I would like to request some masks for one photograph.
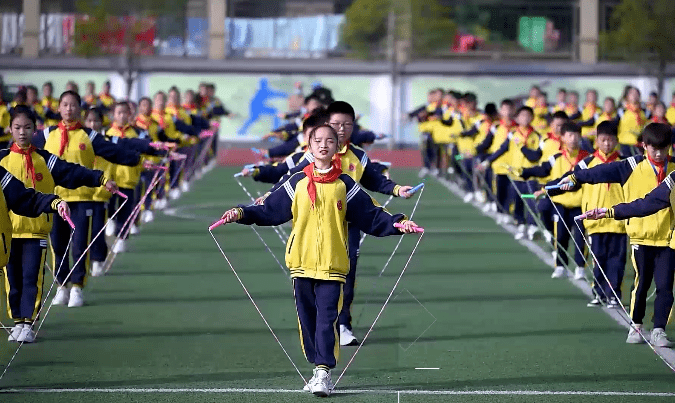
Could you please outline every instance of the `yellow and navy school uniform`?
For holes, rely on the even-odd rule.
[[[58,125],[58,123],[61,119],[58,109],[59,106],[58,99],[51,97],[43,97],[41,101],[41,107],[42,105],[45,120],[44,123],[45,127],[53,126]]]
[[[6,129],[6,133],[10,133],[9,132],[10,119],[9,106],[0,100],[0,129]],[[0,141],[4,141],[1,137]]]
[[[587,232],[591,249],[595,257],[594,262],[594,276],[593,289],[596,296],[603,300],[614,298],[615,293],[621,300],[621,285],[625,271],[628,239],[625,228],[624,223],[610,218],[606,218],[598,220],[585,220],[584,225]],[[582,212],[597,208],[609,208],[623,201],[623,192],[619,183],[609,183],[607,184],[585,184],[581,185],[582,201]],[[583,169],[590,169],[596,166],[613,162],[622,159],[616,150],[608,155],[597,149],[592,156],[586,158],[575,167],[574,172]],[[599,269],[604,269],[604,275]]]
[[[526,101],[525,100],[524,105],[530,107],[530,108],[534,108],[536,106],[537,98],[533,97],[528,97]]]
[[[580,119],[582,115],[582,111],[579,110],[578,105],[574,104],[566,104],[563,110],[568,116],[569,121],[575,121]]]
[[[473,177],[473,168],[474,158],[476,154],[476,138],[479,132],[480,123],[484,118],[482,114],[476,111],[465,111],[462,116],[461,126],[468,129],[461,132],[456,141],[458,155],[468,155],[472,157],[462,159],[459,163],[463,166],[460,170],[463,181],[463,187],[465,191],[469,193],[474,192]]]
[[[57,211],[57,206],[62,200],[58,196],[51,194],[45,194],[30,188],[26,188],[23,183],[0,165],[0,187],[2,191],[0,195],[0,267],[5,267],[9,261],[12,241],[13,227],[12,221],[10,217],[10,212],[17,215],[27,217],[38,217],[44,213],[53,213]]]
[[[398,230],[393,227],[394,223],[406,220],[405,215],[392,215],[373,201],[349,175],[338,172],[316,172],[312,163],[304,170],[293,175],[279,188],[270,194],[263,205],[243,207],[239,210],[239,224],[279,225],[292,220],[293,225],[286,250],[285,260],[294,282],[294,292],[298,316],[302,347],[307,360],[317,366],[335,367],[339,355],[338,318],[343,298],[343,286],[350,271],[350,261],[347,248],[348,224],[375,236],[399,235]],[[334,181],[325,183],[315,182],[314,201],[311,196],[312,192],[308,187],[310,180],[307,170],[312,171],[310,175],[338,175]]]
[[[496,151],[486,158],[494,167],[499,158],[504,156],[503,168],[511,167],[515,171],[536,166],[541,158],[542,152],[540,145],[541,137],[531,126],[526,128],[514,127]],[[539,187],[536,181],[523,181],[517,176],[510,174],[506,174],[513,179],[513,185],[517,188],[509,187],[509,199],[514,202],[514,214],[516,219],[519,224],[523,224],[527,221],[530,225],[535,225],[535,220],[529,213],[525,216],[524,205],[522,200],[519,196],[517,192],[531,194]],[[533,200],[528,199],[528,205],[532,211],[535,208]]]
[[[165,142],[169,140],[157,122],[153,119],[151,115],[139,115],[136,118],[134,123],[140,139],[148,139],[154,142]],[[142,192],[144,193],[151,184],[154,172],[150,170],[144,170],[141,174]],[[143,208],[145,210],[151,209],[152,203],[156,198],[157,192],[160,187],[158,186],[149,197],[146,198]],[[148,156],[150,155],[144,157],[154,164],[160,164],[161,160],[161,156]]]
[[[541,133],[548,131],[549,125],[548,117],[549,115],[549,106],[545,105],[538,105],[533,107],[533,111],[534,115],[533,120],[531,124],[535,130]]]
[[[596,104],[589,103],[587,102],[582,109],[581,114],[577,122],[581,128],[582,146],[586,151],[593,152],[594,141],[594,137],[591,137],[591,134],[594,130],[595,123],[595,119],[598,114],[600,110]]]
[[[455,166],[456,162],[454,158],[457,152],[457,142],[464,128],[461,114],[459,110],[447,105],[443,105],[441,118],[430,124],[431,130],[431,136],[434,147],[433,157],[436,161],[437,169],[442,170],[446,162],[448,166]],[[455,170],[460,170],[457,166]]]
[[[510,208],[509,191],[510,183],[506,175],[509,169],[505,168],[507,155],[503,154],[491,162],[489,173],[486,173],[486,177],[493,177],[492,181],[493,191],[499,208],[502,213],[508,212]],[[496,152],[507,139],[510,132],[515,124],[513,121],[505,121],[502,118],[498,123],[492,126],[484,141],[476,147],[479,154],[486,153],[485,160],[487,160],[488,156]]]
[[[655,328],[665,328],[669,320],[669,314],[672,314],[673,298],[673,266],[675,243],[670,233],[668,245],[663,251],[656,252],[654,247],[650,248],[642,246],[633,245],[633,260],[641,269],[637,275],[635,287],[632,293],[631,315],[636,323],[641,324],[646,306],[646,301],[653,276],[656,290],[656,297],[654,301],[654,314],[652,320]],[[619,220],[633,220],[637,217],[649,217],[666,213],[672,219],[675,213],[673,206],[675,182],[675,173],[671,172],[657,187],[640,199],[616,205],[607,211],[607,217]]]
[[[134,166],[140,162],[140,153],[105,140],[102,135],[94,130],[82,127],[79,123],[70,123],[60,122],[59,126],[51,126],[38,133],[34,138],[33,143],[36,147],[44,149],[64,160],[92,169],[96,157],[101,157],[113,163]],[[69,189],[57,185],[54,192],[68,202],[71,212],[71,217],[76,227],[71,246],[71,252],[74,261],[81,260],[73,269],[69,282],[82,287],[85,281],[89,255],[80,260],[91,238],[92,218],[94,211],[93,197],[95,189],[84,187]],[[51,245],[53,249],[54,263],[53,267],[61,268],[57,276],[70,272],[69,264],[61,264],[71,232],[69,224],[59,217],[55,217],[51,233]]]
[[[101,93],[98,98],[94,98],[94,105],[101,109],[103,113],[103,126],[108,127],[111,123],[109,115],[113,106],[116,102],[115,98],[110,95],[111,94]]]
[[[291,170],[296,167],[303,158],[307,152],[305,149],[294,153],[288,156],[282,161],[267,164],[258,166],[255,167],[252,176],[253,179],[258,182],[276,184],[286,174]]]
[[[626,104],[624,109],[619,110],[618,115],[619,115],[618,138],[622,155],[633,155],[637,153],[635,146],[636,146],[638,137],[643,129],[647,120],[644,112],[639,105]]]
[[[666,112],[666,118],[671,125],[674,126],[675,126],[675,103],[671,103],[668,108]]]
[[[30,218],[10,213],[12,224],[12,235],[11,256],[6,268],[6,286],[10,317],[17,323],[34,321],[40,308],[45,261],[47,250],[47,239],[52,227],[52,214],[42,214],[38,217]],[[22,150],[15,144],[8,150],[0,150],[0,165],[17,178],[21,180],[27,188],[32,188],[44,194],[52,193],[56,185],[73,189],[81,186],[94,187],[102,186],[107,180],[102,172],[90,170],[77,164],[69,163],[44,150],[33,148]],[[59,280],[65,280],[65,272]]]
[[[420,149],[423,165],[426,169],[430,169],[434,158],[435,147],[433,143],[433,138],[432,133],[437,123],[438,119],[443,112],[441,108],[441,104],[435,102],[420,107],[407,114],[410,119],[414,118],[418,120],[418,131],[420,135]],[[425,111],[425,117],[420,116]]]
[[[673,211],[667,210],[662,210],[644,217],[637,216],[624,220],[627,235],[631,245],[632,259],[636,274],[635,284],[631,297],[631,317],[635,323],[642,324],[644,320],[647,292],[651,284],[651,278],[659,276],[666,270],[672,270],[672,250],[668,247],[672,236]],[[581,170],[574,173],[571,180],[576,184],[619,183],[622,187],[624,203],[629,203],[643,198],[663,182],[668,181],[665,186],[669,186],[672,179],[670,175],[675,169],[675,164],[669,158],[662,167],[650,161],[648,157],[637,155],[624,160],[596,166],[591,169]],[[617,219],[623,219],[624,215],[620,214],[613,217]],[[662,283],[657,286],[662,289]],[[667,319],[668,312],[664,315]]]
[[[584,236],[583,225],[580,224],[581,229],[576,227],[573,218],[581,214],[581,206],[582,192],[577,190],[572,192],[549,192],[551,200],[554,204],[553,215],[553,228],[556,241],[556,266],[565,267],[568,263],[568,257],[566,253],[569,245],[570,235],[570,229],[575,240],[575,250],[574,259],[577,267],[585,267],[585,262],[583,250],[576,246],[584,244]],[[569,151],[563,148],[560,152],[553,156],[539,166],[523,169],[520,176],[526,180],[531,177],[560,178],[567,175],[589,155],[585,150],[577,150]],[[560,179],[555,179],[548,184],[556,184]]]

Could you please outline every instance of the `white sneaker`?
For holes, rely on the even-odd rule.
[[[566,277],[566,270],[564,267],[560,266],[556,266],[551,276],[551,278],[561,278]]]
[[[483,206],[482,210],[484,213],[488,213],[492,211],[492,204],[494,203],[488,203]]]
[[[481,191],[476,191],[475,190],[474,195],[475,200],[482,204],[486,202],[486,198],[485,194]]]
[[[142,214],[141,217],[141,221],[144,223],[148,223],[153,221],[154,219],[154,215],[153,211],[149,210],[145,210]]]
[[[526,225],[524,224],[520,224],[517,228],[517,233],[516,233],[514,238],[517,240],[523,239],[525,237],[526,231]]]
[[[607,304],[607,308],[612,309],[617,309],[621,308],[621,302],[620,302],[615,298],[611,298]]]
[[[587,307],[600,307],[603,305],[603,301],[598,297],[597,296],[587,303]]]
[[[529,225],[527,229],[527,235],[529,240],[534,240],[535,236],[538,231],[539,230],[537,226],[533,225]]]
[[[552,234],[547,230],[545,231],[544,232],[544,236],[545,240],[547,243],[551,243],[553,238]]]
[[[468,193],[463,197],[463,201],[466,203],[470,203],[474,198],[474,194],[472,193]]]
[[[669,341],[665,332],[663,328],[654,328],[651,333],[650,340],[653,345],[657,347],[661,347],[670,348],[673,346],[673,342]]]
[[[492,202],[490,206],[491,206],[491,211],[496,213],[498,211],[498,207],[496,202]]]
[[[155,209],[160,210],[162,210],[166,208],[168,204],[168,202],[166,198],[161,198],[163,199],[157,199],[155,202]]]
[[[322,397],[328,397],[333,389],[330,372],[320,368],[314,368],[314,375],[312,381],[309,385],[309,389],[315,396]]]
[[[14,326],[11,331],[7,340],[11,342],[18,341],[18,338],[22,331],[25,325],[24,323],[19,323]]]
[[[33,343],[35,341],[36,335],[31,326],[32,325],[26,324],[21,330],[21,332],[17,338],[17,342],[29,343]]]
[[[358,345],[358,341],[355,336],[354,336],[352,331],[345,326],[344,325],[340,325],[340,345],[343,346],[353,346]]]
[[[119,239],[115,244],[112,249],[112,252],[116,254],[123,253],[125,250],[125,240]]]
[[[70,295],[70,291],[67,287],[63,286],[59,286],[57,289],[56,295],[53,299],[52,304],[55,305],[67,305],[69,302]]]
[[[133,235],[137,235],[140,231],[140,230],[137,225],[133,224],[132,224],[130,228],[130,234]]]
[[[82,288],[81,288],[77,286],[73,286],[71,289],[70,294],[70,301],[69,299],[68,307],[80,307],[84,305],[84,301]]]
[[[190,188],[190,183],[186,181],[185,181],[181,183],[180,188],[182,192],[189,192]]]
[[[116,229],[116,225],[114,221],[109,221],[107,224],[105,231],[105,235],[108,236],[114,236],[115,234]]]
[[[448,167],[447,169],[447,173],[450,175],[454,175],[455,173],[455,171],[453,167]]]
[[[418,176],[420,178],[424,178],[429,172],[429,170],[425,167],[424,167],[419,171]]]
[[[105,264],[104,263],[106,262],[101,262],[95,261],[92,263],[91,276],[94,277],[99,277],[104,275],[105,273],[104,268]]]
[[[645,339],[642,335],[643,330],[641,324],[635,324],[630,327],[628,335],[626,341],[626,343],[631,344],[640,344],[645,343]]]
[[[431,175],[436,176],[438,175],[439,171],[437,168],[433,168],[432,170],[431,168],[431,172],[430,170]]]
[[[581,280],[585,278],[585,272],[583,267],[576,266],[574,274],[574,279],[577,280]]]
[[[175,188],[171,190],[170,190],[168,195],[171,200],[177,200],[181,195],[181,191],[179,188]]]

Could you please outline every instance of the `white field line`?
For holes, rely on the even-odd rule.
[[[402,390],[380,389],[348,389],[346,390],[335,390],[333,394],[385,394],[408,395],[476,395],[483,396],[487,395],[538,396],[607,396],[630,397],[675,397],[675,392],[642,392],[620,391],[582,391],[572,390],[568,391],[526,390]],[[25,388],[1,389],[0,393],[31,393],[54,394],[83,393],[112,393],[163,394],[192,393],[221,394],[253,393],[258,394],[308,394],[300,389],[285,389],[225,388],[75,388],[51,389]]]
[[[543,261],[548,267],[553,267],[554,263],[552,255],[547,252],[534,242],[526,239],[516,241],[524,246]],[[622,310],[604,308],[600,308],[624,328],[629,329],[630,319],[626,317]],[[593,297],[592,288],[585,280],[574,280],[572,274],[568,273],[567,279],[576,287],[582,291],[589,299]],[[459,198],[463,198],[465,192],[456,185],[444,179],[436,178],[442,185]],[[675,351],[668,348],[655,347],[661,356],[671,365],[675,366]],[[487,213],[482,211],[480,203],[474,202],[470,203],[480,212],[484,215],[494,219],[496,218],[496,214],[491,212]],[[499,224],[503,229],[515,236],[517,230],[515,226],[510,224]],[[555,282],[560,280],[551,280]]]

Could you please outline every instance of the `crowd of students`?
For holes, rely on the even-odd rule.
[[[42,98],[38,97],[37,86],[20,87],[9,103],[0,102],[0,163],[3,188],[17,189],[16,181],[39,193],[23,195],[27,206],[17,206],[14,200],[19,194],[5,194],[6,203],[0,202],[0,218],[4,259],[1,264],[8,304],[8,313],[14,324],[9,333],[9,341],[32,343],[36,336],[34,327],[42,309],[47,249],[51,247],[52,262],[50,268],[57,284],[52,304],[78,308],[84,304],[83,290],[89,276],[102,276],[109,268],[115,255],[124,252],[127,237],[138,233],[140,225],[154,220],[153,209],[166,208],[169,199],[176,199],[189,188],[189,182],[215,166],[218,118],[229,115],[215,95],[215,86],[205,83],[196,91],[188,90],[181,94],[177,87],[157,92],[152,99],[144,97],[138,103],[114,99],[110,94],[110,82],[104,83],[102,92],[96,95],[94,82],[87,83],[84,98],[79,93],[77,85],[70,81],[57,99],[53,95],[53,84],[48,82],[42,85]],[[61,215],[48,214],[58,209]],[[14,212],[5,213],[7,206]]]
[[[420,176],[437,175],[464,188],[464,202],[477,202],[501,224],[515,224],[515,239],[543,237],[551,246],[555,263],[552,278],[572,276],[579,281],[585,279],[587,266],[592,279],[594,296],[587,306],[623,309],[621,289],[629,244],[632,261],[636,272],[628,311],[632,321],[626,343],[649,343],[656,347],[672,347],[665,332],[673,304],[673,277],[675,261],[672,239],[673,217],[671,205],[675,165],[671,159],[675,118],[675,93],[671,105],[667,107],[653,92],[643,105],[639,89],[628,85],[618,101],[608,96],[599,107],[596,89],[587,90],[584,105],[579,105],[579,93],[558,89],[555,104],[549,104],[548,95],[533,85],[528,98],[520,100],[504,99],[499,104],[487,103],[482,111],[478,111],[476,94],[435,89],[428,92],[428,102],[407,116],[418,121],[423,163]],[[653,282],[656,286],[652,333],[642,330],[649,290]],[[586,220],[574,220],[586,211]]]

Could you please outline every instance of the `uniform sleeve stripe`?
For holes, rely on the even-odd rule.
[[[295,190],[291,185],[289,181],[286,181],[283,186],[287,193],[290,199],[293,200],[294,198]]]
[[[54,166],[56,162],[57,158],[55,155],[51,155],[48,162],[48,168],[50,172],[51,172],[54,167]]]
[[[48,139],[50,131],[50,127],[46,127],[45,129],[44,127],[43,134],[45,141]]]
[[[666,185],[672,190],[675,183],[670,175],[665,180]]]
[[[112,143],[117,144],[120,138],[121,137],[115,136],[113,136],[110,140]]]
[[[295,167],[295,164],[293,160],[292,156],[288,156],[285,161],[289,169],[291,169]]]
[[[585,161],[583,160],[581,161],[580,161],[578,165],[582,168],[580,169],[587,169],[588,167]]]
[[[314,161],[314,159],[313,155],[309,152],[308,151],[305,155],[305,157],[310,163]]]
[[[555,156],[551,156],[548,161],[552,167],[553,165],[554,167],[556,159]]]
[[[632,169],[634,170],[637,166],[636,160],[634,156],[628,159],[628,161]]]
[[[11,174],[12,173],[7,172],[0,183],[3,189],[9,184],[13,177]]]
[[[355,183],[354,185],[347,194],[346,197],[346,201],[348,202],[355,197],[357,193],[361,190],[358,184]]]
[[[365,168],[367,164],[368,160],[367,154],[365,153],[364,153],[361,159],[361,165]]]
[[[91,130],[90,134],[89,135],[90,141],[93,141],[96,137],[98,134],[95,130]]]

